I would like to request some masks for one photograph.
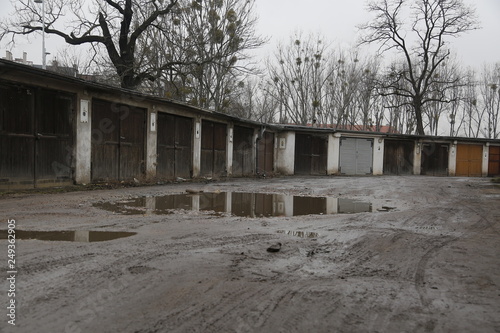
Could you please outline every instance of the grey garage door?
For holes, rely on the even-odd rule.
[[[373,139],[355,138],[341,138],[340,147],[340,173],[348,175],[363,175],[372,173],[373,147]]]

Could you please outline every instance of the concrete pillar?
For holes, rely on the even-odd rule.
[[[200,175],[201,161],[201,119],[198,118],[194,120],[193,133],[193,159],[192,163],[193,169],[193,178],[199,177]]]
[[[260,130],[259,129],[255,129],[252,141],[252,173],[254,176],[257,172],[257,168],[258,168],[257,162],[258,158],[257,159],[258,149],[258,143]]]
[[[327,161],[327,174],[330,175],[338,174],[339,170],[340,154],[339,156],[340,148],[340,136],[339,132],[334,134],[330,134],[328,137]]]
[[[227,176],[231,176],[232,174],[233,158],[233,144],[234,128],[234,124],[230,123],[227,127],[227,133],[226,150],[227,154],[226,155],[226,164]]]
[[[457,141],[454,141],[450,146],[448,160],[449,161],[448,166],[448,176],[455,176],[456,174],[456,168],[457,148]]]
[[[157,123],[158,115],[154,105],[153,108],[148,110],[148,123],[146,131],[147,135],[146,142],[146,159],[145,163],[146,179],[150,180],[156,178],[157,154]]]
[[[273,159],[273,172],[275,173],[277,172],[278,162],[277,163],[278,159],[277,157],[278,155],[278,150],[279,150],[278,146],[279,140],[278,133],[275,133],[274,136],[273,140],[274,140]]]
[[[373,175],[383,175],[383,171],[384,149],[384,138],[378,137],[380,138],[374,138],[373,153],[373,164],[372,168],[373,172]]]
[[[276,157],[276,168],[277,172],[286,175],[294,175],[295,145],[295,132],[282,132],[277,137],[278,145]]]
[[[414,151],[413,170],[414,175],[420,175],[421,173],[422,150],[422,142],[416,141],[415,144]]]
[[[482,177],[487,177],[488,173],[489,159],[489,143],[487,143],[483,145],[483,152],[482,157],[483,155],[482,164]]]
[[[91,142],[92,138],[91,121],[91,100],[90,96],[78,95],[77,110],[77,117],[75,147],[75,182],[78,184],[87,184],[91,182]]]

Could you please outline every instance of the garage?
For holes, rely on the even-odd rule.
[[[483,146],[479,145],[457,144],[456,161],[456,176],[475,177],[482,177],[482,158]]]
[[[422,148],[421,175],[446,176],[448,173],[448,157],[449,145],[444,143],[428,142],[426,143],[422,143]]]
[[[341,174],[350,175],[363,175],[372,174],[373,154],[373,139],[359,138],[354,138],[342,137],[340,141],[340,170]]]
[[[177,177],[190,178],[192,174],[192,136],[193,120],[190,118],[163,113],[158,113],[157,164],[157,177],[163,179],[176,179]]]
[[[14,85],[2,84],[0,90],[0,188],[36,187],[72,184],[73,173],[72,169],[73,141],[74,95],[58,91]]]
[[[384,152],[383,173],[389,175],[408,175],[413,174],[414,146],[415,146],[414,141],[406,140],[395,140],[385,139],[384,142]]]
[[[202,126],[201,157],[200,175],[204,177],[217,177],[226,175],[226,148],[227,126],[225,124],[204,120],[202,122]]]
[[[91,159],[92,167],[91,172],[93,181],[128,180],[135,178],[141,178],[144,173],[144,157],[146,109],[100,100],[93,100],[92,107],[92,148]]]
[[[493,177],[500,176],[500,146],[490,146],[489,149],[489,155],[488,172],[488,176]]]
[[[234,126],[233,135],[233,150],[232,171],[232,175],[237,176],[247,176],[253,174],[254,167],[252,149],[252,140],[254,132],[254,129],[245,127],[238,126]]]
[[[273,173],[274,169],[274,133],[268,132],[264,132],[261,138],[258,139],[257,144],[257,174],[264,175]]]
[[[300,175],[325,175],[327,167],[327,148],[328,144],[327,137],[323,135],[319,135],[301,134],[297,133],[295,137],[295,159],[294,166],[295,174]]]

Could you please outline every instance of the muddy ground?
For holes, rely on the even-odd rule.
[[[0,197],[1,230],[7,229],[7,219],[16,219],[17,230],[53,231],[58,230],[126,231],[138,233],[130,237],[100,242],[17,240],[16,327],[9,326],[3,313],[0,329],[6,332],[378,332],[500,332],[500,190],[487,179],[427,177],[423,176],[385,177],[319,177],[229,180],[209,183],[187,183],[118,189],[52,194],[14,194]],[[95,203],[185,192],[186,189],[213,191],[238,191],[351,198],[372,202],[372,213],[250,218],[184,210],[170,215],[158,215],[148,210],[142,214],[124,215],[94,207]],[[1,285],[1,308],[6,312],[8,286],[4,279]],[[280,252],[270,253],[265,250],[277,241],[283,243]],[[0,241],[1,252],[7,262],[7,239]],[[383,205],[396,208],[379,212]]]

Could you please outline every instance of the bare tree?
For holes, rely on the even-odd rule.
[[[176,19],[180,21],[178,32],[167,36],[173,45],[180,45],[197,58],[216,60],[204,65],[195,64],[189,67],[182,73],[184,85],[189,87],[189,102],[194,105],[231,113],[230,104],[240,89],[245,75],[255,71],[249,60],[248,50],[257,48],[264,44],[265,39],[256,34],[256,18],[253,11],[254,0],[198,0],[200,1],[185,3],[176,14]],[[186,42],[192,45],[185,46]]]
[[[405,98],[405,105],[410,105],[415,113],[416,125],[416,132],[421,135],[425,134],[423,119],[423,108],[425,104],[433,101],[440,102],[445,100],[442,94],[432,94],[433,87],[437,81],[442,86],[451,87],[459,83],[459,78],[453,78],[446,81],[434,77],[439,66],[451,55],[446,43],[447,38],[456,37],[463,33],[478,28],[474,10],[463,4],[462,0],[380,0],[369,3],[368,10],[376,15],[372,21],[361,27],[365,34],[362,39],[361,43],[379,43],[381,52],[392,50],[403,56],[405,65],[395,69],[392,81],[387,82],[388,93],[398,95]],[[398,82],[403,80],[409,84],[403,85]],[[404,14],[410,12],[410,17]]]
[[[9,35],[27,35],[40,31],[44,28],[45,33],[55,35],[64,39],[66,43],[73,45],[91,44],[103,46],[120,79],[121,87],[133,89],[146,79],[155,79],[155,72],[152,68],[138,65],[138,41],[146,31],[157,29],[158,20],[169,15],[179,0],[160,1],[138,0],[127,0],[121,1],[107,0],[96,2],[89,12],[86,11],[87,7],[84,0],[45,0],[45,25],[42,29],[43,18],[40,7],[28,0],[14,1],[15,13],[10,20],[2,23],[2,37]],[[162,64],[162,69],[167,69],[183,60]],[[69,22],[70,26],[66,27]]]
[[[485,137],[496,139],[500,137],[500,129],[499,125],[500,115],[500,64],[496,64],[495,66],[484,66],[482,78],[480,85],[480,93],[482,101],[482,107],[483,107],[487,122],[481,132],[482,132]]]
[[[428,128],[428,132],[432,135],[438,135],[439,128],[439,124],[442,115],[451,107],[454,102],[458,101],[459,96],[453,95],[457,88],[459,88],[465,84],[463,79],[452,85],[448,84],[455,79],[461,77],[458,67],[455,61],[449,58],[438,67],[434,73],[434,79],[429,88],[428,95],[431,97],[429,102],[423,105],[423,112],[427,119],[424,119],[424,128]]]
[[[356,50],[338,50],[329,62],[330,69],[328,71],[329,74],[325,97],[325,111],[328,124],[334,125],[337,128],[346,128],[350,129],[355,128],[366,130],[372,130],[374,125],[380,124],[381,120],[381,110],[376,108],[376,104],[377,97],[376,90],[378,71],[378,64],[376,60],[372,59],[362,59]]]
[[[466,125],[464,129],[465,136],[470,137],[479,137],[480,131],[481,126],[483,121],[484,109],[480,108],[479,98],[477,90],[476,75],[474,71],[469,71],[467,74],[467,84],[464,88],[463,93],[463,107],[464,121]]]
[[[380,99],[377,93],[379,62],[375,59],[370,59],[361,67],[361,78],[359,85],[357,100],[356,104],[357,104],[362,116],[361,123],[363,127],[363,130],[370,130],[380,131],[382,124],[383,116],[382,118],[383,109],[381,108],[379,103]]]
[[[359,74],[360,68],[358,56],[356,52],[343,52],[341,49],[336,56],[330,62],[330,75],[328,79],[329,84],[327,92],[326,101],[329,111],[329,124],[335,124],[335,128],[350,128],[356,124],[359,111],[355,104],[357,95],[359,91],[359,84],[362,78]]]
[[[320,37],[312,37],[302,38],[301,34],[297,34],[290,44],[286,46],[280,45],[275,56],[275,62],[268,64],[268,71],[275,88],[273,91],[275,99],[279,102],[280,114],[280,122],[290,122],[297,124],[305,125],[309,123],[316,123],[319,117],[322,113],[322,103],[325,86],[329,75],[325,60],[325,55],[327,46]]]
[[[467,125],[465,108],[467,103],[466,98],[466,92],[470,86],[474,86],[474,71],[460,69],[456,69],[462,71],[462,74],[459,74],[463,77],[462,81],[463,85],[454,87],[447,92],[451,95],[450,99],[453,101],[449,105],[447,112],[447,117],[449,125],[449,136],[454,136],[465,135],[465,126]]]

